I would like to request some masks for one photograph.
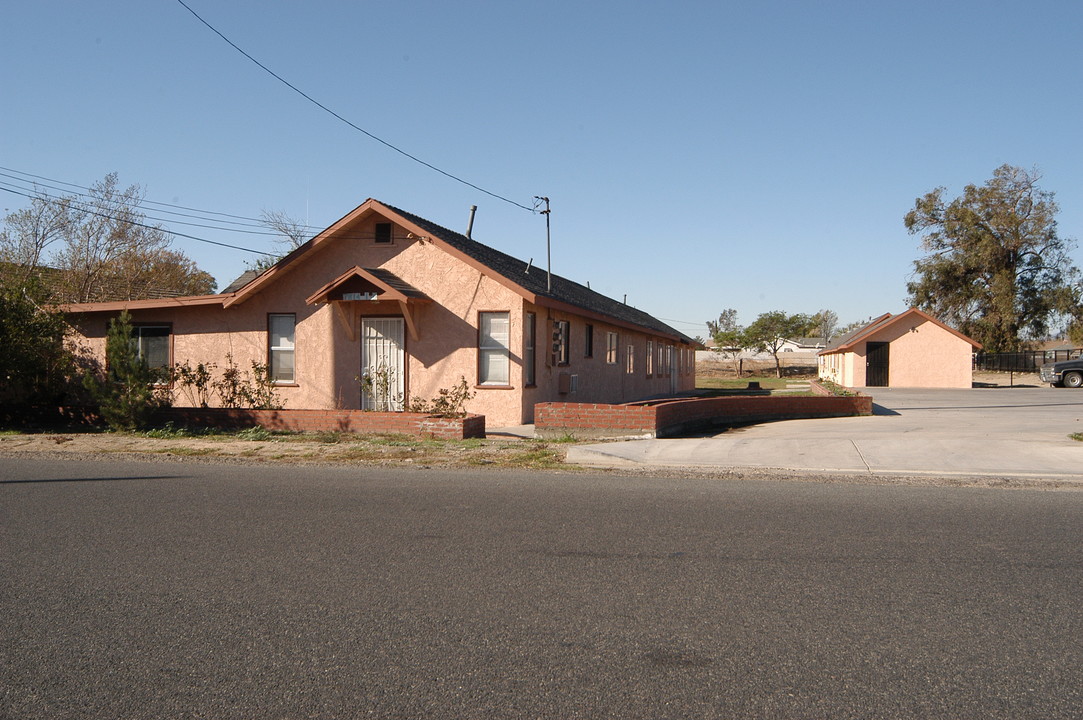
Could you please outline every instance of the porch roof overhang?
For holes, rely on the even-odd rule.
[[[357,320],[363,308],[372,309],[378,312],[397,309],[403,315],[412,339],[420,339],[414,312],[418,306],[431,303],[431,299],[422,292],[386,269],[354,266],[322,287],[306,299],[308,305],[324,303],[332,305],[351,342],[356,340]],[[345,297],[345,290],[359,281],[376,289],[375,298],[359,299]]]

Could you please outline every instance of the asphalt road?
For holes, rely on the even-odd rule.
[[[7,459],[0,460],[0,714],[4,718],[1078,718],[1083,711],[1083,492],[789,482],[760,479],[638,478],[615,475],[458,473],[345,468]]]

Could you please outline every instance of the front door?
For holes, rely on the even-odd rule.
[[[361,323],[362,350],[361,355],[361,385],[362,389],[361,406],[363,410],[392,411],[403,411],[405,396],[404,318],[362,318]]]
[[[866,386],[873,387],[887,387],[889,379],[889,342],[868,342],[866,352],[867,363],[866,372]]]

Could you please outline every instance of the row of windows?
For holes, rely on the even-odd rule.
[[[479,314],[478,369],[478,385],[510,386],[510,349],[511,333],[509,312],[484,312]],[[268,358],[269,376],[275,383],[288,384],[295,382],[295,336],[296,316],[292,314],[268,314]],[[166,325],[143,325],[133,328],[133,336],[139,355],[150,367],[167,368],[170,364],[170,327]],[[683,375],[691,371],[691,351],[658,342],[656,351],[654,340],[646,342],[645,373],[649,377],[655,374],[668,376],[674,360],[673,352],[677,352],[678,372]],[[525,386],[536,385],[536,347],[537,317],[535,313],[527,313],[525,319],[523,357]],[[570,350],[570,323],[562,320],[554,323],[552,354],[554,365],[568,365]],[[618,364],[619,333],[606,331],[605,362],[610,365]],[[627,374],[635,374],[635,347],[629,343],[626,347],[625,370]],[[585,357],[593,357],[593,325],[586,324]]]
[[[269,376],[274,383],[287,384],[295,383],[295,329],[296,319],[294,314],[269,314],[268,319],[268,362]],[[170,366],[170,343],[171,327],[167,325],[139,325],[132,328],[133,341],[139,357],[151,368],[167,370]]]
[[[479,316],[479,348],[478,377],[479,385],[510,385],[510,312],[481,312]],[[673,367],[682,376],[692,372],[694,356],[691,350],[657,342],[657,349],[653,340],[647,340],[645,354],[645,372],[647,376],[670,377]],[[537,350],[536,345],[537,313],[526,313],[524,321],[523,361],[525,386],[536,385]],[[569,321],[557,320],[553,324],[550,354],[553,365],[569,365],[571,328]],[[606,331],[605,362],[610,365],[619,365],[619,333]],[[594,357],[594,326],[586,323],[584,339],[584,357]],[[625,369],[626,374],[635,374],[635,346],[630,344],[626,346]]]

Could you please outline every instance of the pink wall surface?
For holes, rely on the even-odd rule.
[[[409,236],[405,228],[395,227],[391,245],[374,243],[374,223],[385,218],[369,214],[338,230],[340,236],[317,245],[291,263],[280,267],[271,282],[236,304],[181,306],[131,310],[133,322],[172,325],[172,363],[214,363],[220,372],[227,364],[227,354],[241,370],[248,370],[253,362],[268,363],[268,313],[296,313],[295,383],[277,386],[278,394],[287,409],[356,409],[360,407],[361,338],[359,330],[361,318],[401,314],[397,303],[357,301],[353,340],[330,304],[308,305],[306,299],[353,267],[385,268],[428,296],[433,302],[412,306],[417,338],[406,332],[406,396],[427,399],[465,379],[475,395],[466,405],[467,411],[485,416],[488,428],[532,422],[534,402],[551,401],[623,402],[695,388],[694,353],[654,336],[654,372],[648,377],[645,371],[646,334],[573,314],[531,305],[499,279],[449,253],[427,239]],[[478,385],[478,319],[481,312],[508,312],[510,320],[510,386],[497,388]],[[537,314],[536,387],[523,387],[523,326],[527,311]],[[118,312],[95,312],[72,320],[96,355],[102,357],[107,321]],[[565,367],[551,364],[549,352],[552,322],[566,319],[570,324],[570,360]],[[659,369],[659,347],[673,347],[675,370]],[[607,332],[618,333],[617,363],[606,362]],[[576,392],[561,393],[561,374],[579,375]],[[586,323],[594,325],[593,357],[584,357]],[[633,349],[633,372],[627,372],[627,346]],[[176,405],[194,404],[194,399],[178,393]]]
[[[870,335],[851,351],[820,356],[820,377],[847,387],[866,387],[866,350],[868,342],[890,342],[888,387],[941,388],[972,388],[973,347],[970,343],[935,323],[913,315]]]

